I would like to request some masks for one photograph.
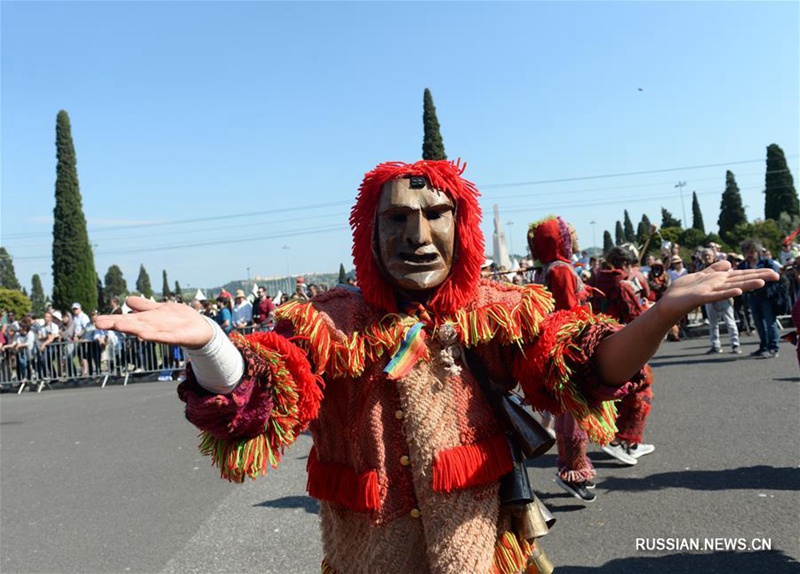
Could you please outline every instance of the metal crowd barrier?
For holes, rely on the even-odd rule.
[[[21,394],[28,386],[39,394],[45,387],[50,388],[53,383],[84,383],[88,381],[99,382],[103,389],[112,377],[121,379],[123,386],[127,385],[132,375],[159,375],[159,380],[170,380],[186,367],[182,349],[178,346],[144,341],[132,336],[116,335],[99,340],[55,341],[39,352],[38,343],[32,349],[5,349],[0,352],[0,387],[4,389],[18,387],[17,394]],[[240,328],[235,330],[244,334],[272,330],[272,325]]]
[[[88,380],[98,382],[104,387],[112,377],[121,378],[125,386],[133,374],[158,374],[171,379],[174,372],[182,370],[185,366],[182,350],[178,346],[142,341],[135,337],[117,335],[106,339],[53,342],[41,351],[36,344],[32,351],[25,349],[4,349],[0,357],[0,385],[4,388],[18,386],[17,394],[21,393],[29,386],[39,392],[57,382],[68,383],[80,383]]]

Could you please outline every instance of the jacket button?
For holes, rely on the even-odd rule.
[[[404,411],[402,410],[397,410],[395,413],[395,418],[399,420],[403,419],[404,417]]]
[[[421,513],[419,509],[415,508],[411,510],[410,515],[413,518],[419,518],[421,515]]]
[[[406,466],[410,465],[410,459],[408,456],[404,455],[400,457],[400,463],[402,466]]]

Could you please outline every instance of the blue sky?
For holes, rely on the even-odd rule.
[[[491,247],[492,207],[497,202],[513,251],[522,252],[528,223],[555,212],[576,225],[583,246],[602,243],[603,229],[611,230],[627,208],[635,226],[644,213],[658,223],[662,205],[679,218],[691,217],[691,192],[696,190],[707,230],[715,232],[726,169],[735,172],[749,219],[762,217],[766,146],[776,142],[786,153],[794,178],[800,177],[800,73],[797,2],[438,2],[4,2],[0,3],[0,144],[0,240],[13,257],[17,276],[30,290],[31,275],[39,273],[49,294],[55,173],[55,118],[61,108],[70,114],[85,214],[100,276],[117,263],[132,289],[141,263],[160,292],[162,270],[184,287],[214,287],[236,278],[337,271],[340,263],[351,268],[348,213],[363,174],[382,160],[416,161],[421,155],[423,90],[432,90],[448,158],[467,161],[466,176],[481,188],[487,246]],[[682,205],[676,182],[685,181]]]

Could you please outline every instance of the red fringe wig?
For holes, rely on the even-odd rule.
[[[375,254],[379,252],[374,245],[376,212],[382,187],[388,181],[416,176],[424,176],[432,188],[446,193],[453,201],[455,206],[456,232],[453,265],[449,276],[436,290],[427,305],[427,309],[438,315],[446,315],[454,313],[475,298],[481,267],[484,260],[484,239],[480,230],[481,210],[478,201],[479,193],[474,184],[460,177],[467,165],[459,162],[422,160],[411,164],[396,162],[382,163],[366,174],[360,186],[356,202],[351,211],[350,222],[353,232],[353,255],[358,283],[367,304],[386,312],[397,312],[395,289],[384,275]]]

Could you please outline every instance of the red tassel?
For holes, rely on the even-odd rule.
[[[368,512],[380,509],[380,498],[378,486],[378,473],[374,469],[358,473],[344,464],[320,462],[316,454],[316,450],[312,447],[308,458],[307,467],[308,475],[307,490],[310,496],[316,499],[338,503],[355,512]]]
[[[488,484],[512,470],[513,460],[507,440],[504,434],[499,434],[489,439],[470,445],[463,445],[441,451],[435,457],[433,468],[433,487],[435,491],[444,492]]]

